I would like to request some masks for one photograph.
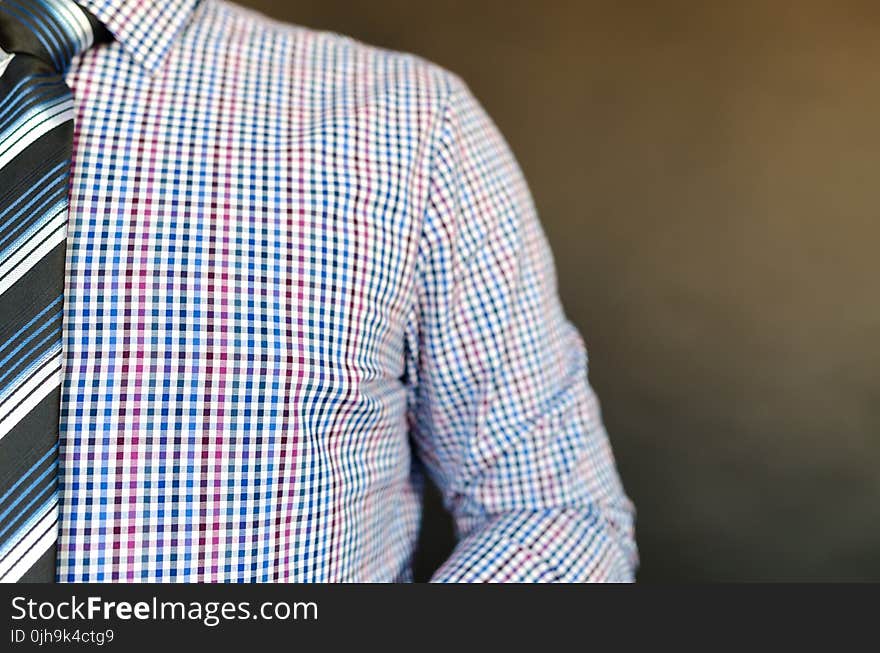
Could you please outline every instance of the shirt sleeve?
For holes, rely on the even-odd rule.
[[[558,298],[553,259],[523,176],[506,142],[467,87],[453,75],[452,91],[435,136],[431,176],[418,258],[418,297],[407,332],[411,434],[419,456],[438,486],[455,521],[459,541],[453,553],[432,578],[433,582],[632,581],[637,562],[632,505],[623,492],[596,399],[588,382],[586,350],[578,331],[567,321]]]

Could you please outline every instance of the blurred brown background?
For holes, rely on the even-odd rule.
[[[346,33],[373,44],[418,53],[462,75],[505,133],[528,178],[559,267],[561,292],[569,317],[581,328],[591,351],[591,378],[600,395],[624,482],[639,509],[640,580],[880,580],[880,241],[880,6],[876,2],[740,0],[734,3],[622,1],[376,0],[361,3],[342,0],[243,0],[266,13],[302,25]],[[419,562],[419,575],[425,578],[449,549],[449,523],[431,499]]]

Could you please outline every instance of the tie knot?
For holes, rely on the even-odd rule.
[[[103,35],[103,29],[97,19],[72,0],[0,0],[0,49],[16,54],[28,54],[38,58],[51,66],[58,73],[65,73],[74,57],[88,49],[96,40],[96,34]]]

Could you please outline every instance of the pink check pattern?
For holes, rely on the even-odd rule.
[[[285,25],[221,0],[88,0],[83,2],[116,37],[77,59],[68,77],[76,107],[64,314],[64,374],[60,436],[61,484],[58,576],[60,581],[409,581],[425,471],[438,481],[461,539],[436,581],[630,581],[636,562],[631,505],[622,490],[594,394],[587,381],[584,344],[558,304],[552,258],[519,169],[499,133],[460,78],[416,57],[369,47],[342,36]]]

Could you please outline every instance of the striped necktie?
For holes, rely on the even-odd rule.
[[[62,351],[62,319],[69,174],[73,131],[73,96],[63,77],[73,58],[106,34],[94,17],[70,0],[0,0],[0,582],[54,582],[58,515],[58,433]]]

